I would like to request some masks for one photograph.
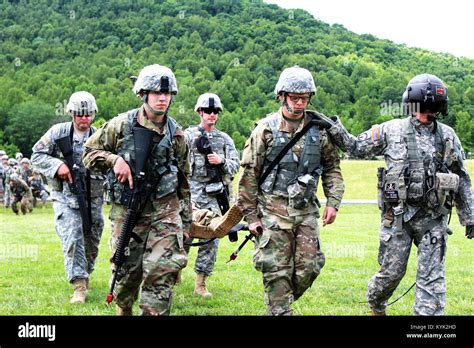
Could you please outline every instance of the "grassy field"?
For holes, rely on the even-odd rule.
[[[105,305],[110,273],[108,259],[110,255],[107,243],[110,235],[110,224],[106,224],[100,248],[96,269],[91,278],[91,290],[86,304],[82,306],[68,304],[72,290],[65,278],[61,248],[54,228],[52,207],[48,206],[44,209],[39,208],[27,216],[14,216],[10,210],[0,209],[0,315],[114,315],[114,308]],[[367,281],[378,269],[377,260],[379,213],[375,205],[343,205],[340,210],[336,224],[322,228],[322,248],[326,255],[326,264],[320,276],[302,298],[292,305],[296,315],[368,315],[367,305],[359,303],[365,300]],[[231,243],[226,239],[222,239],[214,274],[209,281],[209,289],[214,295],[210,300],[193,297],[194,275],[193,268],[197,249],[191,248],[189,265],[183,272],[183,282],[175,288],[172,315],[265,315],[261,274],[252,268],[252,246],[246,246],[235,261],[228,264],[226,262],[238,243]],[[446,315],[474,315],[474,304],[472,290],[472,280],[474,276],[474,241],[465,239],[463,230],[454,214],[451,223],[454,233],[449,239],[446,265],[447,271],[447,298]],[[342,165],[347,190],[346,199],[375,199],[375,170],[382,163],[375,161],[344,161]],[[415,281],[416,263],[416,247],[413,247],[407,274],[396,291],[393,299],[402,294]],[[412,290],[402,299],[389,308],[389,315],[411,315],[414,298]],[[472,160],[468,164],[471,177],[474,167]]]

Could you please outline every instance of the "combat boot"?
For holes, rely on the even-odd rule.
[[[385,310],[381,311],[377,311],[372,308],[371,310],[372,314],[370,315],[375,316],[385,316],[387,315]]]
[[[82,278],[76,278],[72,283],[74,291],[73,295],[70,301],[70,303],[84,303],[86,299],[87,292],[86,279]]]
[[[208,276],[202,273],[197,273],[196,284],[195,283],[194,295],[196,295],[201,296],[205,298],[213,296],[211,295],[213,294],[209,292],[206,287],[206,281],[208,277]]]
[[[123,308],[117,305],[116,306],[116,316],[131,316],[133,315],[131,307]]]

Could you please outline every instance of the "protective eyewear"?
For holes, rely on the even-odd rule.
[[[218,115],[220,111],[218,109],[210,108],[201,108],[201,109],[204,113],[209,114],[214,113],[212,114]]]
[[[289,99],[293,102],[296,103],[300,100],[304,103],[308,103],[310,101],[310,97],[308,96],[296,96],[288,95]]]

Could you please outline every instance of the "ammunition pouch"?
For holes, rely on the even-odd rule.
[[[205,190],[206,194],[211,195],[216,195],[221,193],[224,192],[224,186],[222,182],[215,182],[207,184],[206,183]]]
[[[459,185],[459,175],[452,173],[441,173],[436,173],[435,186],[437,193],[438,201],[440,207],[445,206],[448,196],[452,193],[456,193],[458,189]],[[449,206],[448,209],[452,209]]]
[[[459,177],[457,174],[451,173],[442,173],[438,172],[437,174],[436,172],[436,189],[439,191],[449,192],[450,191],[455,192],[453,193],[457,192],[459,185]]]
[[[424,199],[425,189],[424,190],[425,184],[425,171],[423,167],[417,168],[412,170],[409,175],[409,178],[407,190],[407,197],[408,201],[413,202],[419,202]]]
[[[289,184],[288,189],[289,206],[294,209],[302,209],[306,208],[309,204],[313,202],[317,187],[317,180],[313,176],[309,174],[304,175],[299,177],[294,181]]]

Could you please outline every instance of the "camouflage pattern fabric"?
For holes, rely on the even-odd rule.
[[[319,235],[319,229],[316,216],[312,214],[285,218],[266,211],[262,219],[264,229],[262,235],[258,237],[253,258],[255,268],[263,274],[263,281],[265,293],[265,302],[267,309],[267,315],[293,315],[291,304],[299,298],[309,288],[320,273],[325,263],[325,258],[320,246]]]
[[[66,204],[55,201],[53,204],[56,232],[61,240],[61,244],[64,256],[64,265],[67,278],[69,283],[78,278],[88,279],[93,271],[98,254],[100,241],[104,225],[104,221],[102,211],[103,199],[99,197],[91,201],[92,215],[92,223],[90,235],[84,235],[82,229],[82,220],[79,209],[70,207]]]
[[[32,199],[33,199],[31,191],[27,184],[23,180],[19,179],[16,181],[10,181],[9,188],[9,195],[11,198],[11,206],[14,213],[18,214],[19,210],[18,209],[18,203],[20,203],[20,208],[23,215],[24,215],[28,212],[32,212],[33,208],[32,203]]]
[[[172,290],[180,270],[187,265],[187,255],[184,249],[184,231],[188,231],[191,221],[192,213],[189,186],[187,178],[189,174],[188,150],[182,129],[178,124],[174,135],[171,150],[177,160],[178,169],[182,175],[182,180],[177,190],[161,198],[152,198],[146,206],[133,231],[142,239],[144,243],[138,243],[132,238],[127,249],[124,270],[118,277],[114,295],[118,306],[122,308],[130,308],[137,299],[141,289],[140,307],[142,315],[169,315],[172,302]],[[104,172],[113,167],[118,157],[117,154],[124,139],[126,130],[128,126],[128,112],[114,118],[102,126],[87,142],[84,157],[84,162],[87,168]],[[126,215],[126,208],[114,200],[110,214],[113,225],[112,248],[112,255],[115,250],[117,241]],[[138,111],[137,120],[139,124],[156,132],[156,141],[160,141],[166,134],[167,128],[162,129],[151,122],[145,115],[142,106]]]
[[[51,196],[55,213],[55,229],[60,239],[64,256],[65,271],[69,282],[77,278],[83,278],[88,279],[93,269],[104,224],[102,213],[104,176],[94,172],[91,175],[91,188],[92,232],[89,237],[83,236],[82,227],[82,219],[80,215],[77,197],[70,189],[69,185],[55,177],[60,166],[64,163],[63,156],[54,140],[70,135],[71,127],[71,122],[57,124],[50,128],[34,146],[31,160],[34,168],[48,179],[51,185]],[[84,171],[82,160],[82,155],[84,151],[84,145],[89,135],[81,136],[73,132],[72,144],[74,163]]]
[[[418,263],[415,296],[414,315],[442,315],[446,301],[445,260],[447,245],[447,228],[446,219],[442,218],[427,232],[425,227],[433,221],[431,217],[420,214],[419,219],[416,215],[410,222],[406,223],[402,232],[398,233],[394,224],[389,227],[381,226],[378,261],[381,267],[379,271],[369,280],[368,285],[367,297],[370,307],[377,312],[384,312],[388,301],[399,284],[405,274],[410,253],[412,242],[418,247]]]
[[[265,157],[270,153],[273,140],[272,132],[268,124],[263,120],[258,123],[245,145],[243,154],[242,163],[244,170],[239,183],[239,192],[237,204],[244,214],[246,220],[249,224],[261,219],[264,231],[255,246],[256,250],[254,260],[255,268],[263,273],[264,288],[268,314],[275,315],[292,314],[291,303],[297,299],[309,288],[320,272],[324,264],[324,256],[318,241],[319,229],[317,222],[319,215],[319,208],[317,200],[312,200],[308,206],[302,209],[289,208],[289,199],[288,194],[278,194],[266,193],[258,190],[258,180],[263,171]],[[327,198],[327,205],[337,209],[342,199],[344,187],[340,164],[335,148],[324,129],[320,129],[320,142],[321,164],[323,168],[321,177],[324,193]],[[283,117],[280,110],[280,131],[293,135],[294,130]],[[296,144],[293,150],[298,159],[303,150],[305,135],[301,141]],[[309,119],[305,115],[305,122],[301,122],[296,132],[300,131]]]
[[[415,298],[414,313],[421,315],[438,315],[443,313],[445,302],[445,274],[444,257],[447,241],[445,215],[438,207],[429,207],[423,202],[415,205],[408,202],[403,210],[403,230],[396,235],[393,234],[394,227],[387,218],[382,225],[380,235],[379,262],[382,268],[369,282],[368,295],[369,303],[375,311],[383,311],[388,300],[403,276],[412,240],[418,247],[418,268],[416,281],[417,287]],[[338,146],[354,156],[361,158],[383,155],[389,172],[407,165],[407,145],[405,139],[408,122],[414,127],[417,147],[423,163],[432,161],[436,150],[434,123],[423,124],[413,116],[407,119],[395,119],[376,126],[354,138],[339,122],[329,130]],[[471,180],[464,164],[465,156],[459,139],[452,128],[437,121],[437,126],[442,128],[446,149],[451,149],[446,158],[448,169],[459,176],[459,187],[453,197],[460,223],[464,226],[474,225],[474,199]],[[426,224],[438,220],[442,221],[425,234],[419,233]],[[407,223],[416,233],[407,230]]]
[[[185,130],[185,135],[190,151],[189,156],[191,168],[191,175],[189,179],[193,209],[208,209],[221,216],[220,209],[215,194],[206,192],[206,188],[213,179],[207,175],[205,155],[201,154],[197,149],[195,142],[197,138],[201,136],[201,131],[195,126]],[[231,185],[233,176],[238,172],[240,162],[238,153],[235,147],[233,140],[224,132],[215,129],[211,132],[207,133],[213,152],[225,159],[223,166],[217,169],[221,171],[224,183],[229,186]],[[217,238],[212,241],[203,245],[199,246],[194,269],[196,273],[202,273],[208,276],[212,274],[217,256],[219,241]],[[186,245],[186,251],[189,252],[190,246]],[[192,244],[192,239],[185,244]]]

